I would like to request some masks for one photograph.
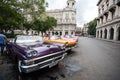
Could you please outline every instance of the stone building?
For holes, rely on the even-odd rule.
[[[98,38],[112,40],[118,41],[119,40],[120,42],[120,0],[99,0],[98,5],[97,3],[98,9],[98,15],[97,22],[96,33],[96,37]]]
[[[83,27],[82,32],[83,36],[87,36],[88,34],[88,24],[84,24]]]
[[[80,36],[82,33],[82,28],[80,27],[76,27],[75,34],[76,36]]]
[[[67,35],[75,34],[76,24],[76,15],[75,2],[77,1],[73,0],[68,0],[67,3],[67,7],[63,9],[48,10],[47,13],[47,15],[55,18],[56,20],[57,18],[57,25],[53,30],[49,31],[50,35],[54,35],[54,34],[58,35],[62,35],[69,34]]]

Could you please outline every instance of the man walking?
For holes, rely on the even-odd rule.
[[[0,35],[0,45],[1,51],[1,55],[3,55],[4,51],[5,44],[7,39],[5,35],[1,34]]]

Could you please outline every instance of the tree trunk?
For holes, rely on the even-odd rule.
[[[43,32],[41,30],[42,38],[43,36]]]

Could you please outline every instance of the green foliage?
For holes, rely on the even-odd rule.
[[[8,0],[10,1],[6,0],[2,0],[0,3],[0,27],[1,25],[0,29],[2,33],[4,29],[5,30],[7,30],[5,31],[17,28],[17,30],[20,26],[19,27],[20,24],[23,20],[24,19],[21,15],[21,14],[18,13],[14,6],[12,2],[14,2],[14,0]]]
[[[95,19],[91,21],[88,23],[88,34],[91,35],[95,35],[96,33],[97,20]]]
[[[34,26],[33,25],[32,29],[38,31],[38,34],[40,30],[42,33],[45,32],[50,29],[54,29],[52,28],[55,27],[57,24],[57,20],[55,18],[51,17],[48,16],[45,20],[35,20],[33,24]]]
[[[42,31],[40,32],[45,32],[50,29],[53,29],[57,24],[57,20],[52,17],[47,16],[46,18],[45,7],[48,6],[48,3],[45,2],[45,0],[1,0],[0,3],[0,32],[6,31],[11,30],[9,31],[14,31],[14,29],[27,29],[25,30],[33,29],[39,32]],[[9,36],[14,35],[14,33],[9,33],[11,34],[6,34]],[[29,14],[32,20],[28,19],[27,19]]]
[[[28,30],[32,28],[33,24],[32,22],[25,22],[24,24],[23,22],[23,27]]]
[[[37,19],[40,19],[41,18],[41,14],[45,12],[45,0],[22,0],[18,3],[21,5],[20,7],[23,11],[20,12],[24,15],[28,15],[29,14],[32,19],[31,21],[33,21]]]
[[[18,34],[14,34],[14,31],[10,32],[12,33],[7,33],[5,34],[7,38],[13,38]]]

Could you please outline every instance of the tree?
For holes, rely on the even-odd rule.
[[[26,32],[31,28],[38,31],[39,33],[40,28],[39,30],[38,24],[40,26],[41,25],[41,21],[45,19],[42,18],[46,15],[44,15],[45,13],[45,9],[46,5],[44,4],[46,4],[45,0],[21,0],[18,2],[20,6],[18,7],[19,11],[23,16],[24,14],[25,20],[24,24],[23,22],[23,26],[26,30],[27,28]]]
[[[35,25],[32,27],[32,29],[37,31],[39,35],[40,31],[41,32],[43,36],[43,33],[46,33],[47,30],[52,29],[57,25],[57,20],[55,18],[47,16],[45,20],[35,20],[33,24]]]
[[[33,21],[37,19],[41,19],[41,16],[45,11],[46,4],[45,6],[46,3],[45,0],[22,0],[18,3],[21,5],[20,8],[20,12],[26,17],[27,21]],[[28,20],[28,15],[30,17]]]
[[[96,33],[97,20],[95,19],[91,21],[88,23],[88,34],[91,35],[95,35]]]
[[[1,0],[0,5],[0,32],[3,33],[5,31],[16,29],[16,28],[19,29],[20,27],[21,22],[24,21],[24,19],[23,21],[24,17],[22,17],[22,15],[18,13],[14,5],[15,4],[15,0]]]
[[[1,32],[9,30],[20,29],[26,29],[26,31],[27,31],[32,28],[33,29],[38,31],[38,32],[42,31],[40,32],[45,32],[50,29],[57,25],[57,21],[54,18],[50,17],[46,17],[45,8],[47,5],[48,7],[48,3],[45,2],[45,0],[1,0],[0,5],[0,30]]]

